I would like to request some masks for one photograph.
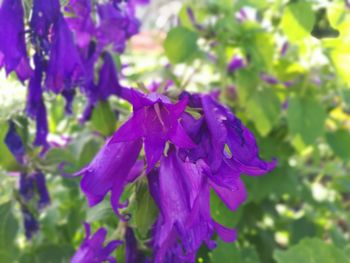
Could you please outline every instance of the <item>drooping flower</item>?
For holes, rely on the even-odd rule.
[[[60,15],[58,19],[54,24],[52,30],[52,42],[50,46],[50,50],[49,54],[50,58],[48,64],[46,72],[46,87],[50,90],[56,93],[62,92],[64,90],[68,90],[72,89],[74,85],[76,85],[84,72],[78,52],[78,51],[73,41],[73,37],[62,15]]]
[[[44,208],[50,204],[50,197],[47,189],[45,175],[39,170],[33,174],[33,177],[35,181],[39,197],[38,206],[39,210],[43,209]]]
[[[282,46],[280,50],[280,52],[281,56],[285,56],[287,51],[289,47],[289,42],[287,41],[285,41]]]
[[[211,238],[216,231],[220,238],[227,242],[231,242],[235,240],[236,236],[235,230],[227,228],[219,224],[212,219],[210,213],[210,186],[208,178],[200,165],[182,161],[178,156],[175,149],[171,147],[166,156],[162,157],[161,164],[159,170],[155,168],[148,175],[150,191],[160,211],[159,216],[153,230],[153,245],[155,262],[194,262],[196,253],[204,241],[210,249],[215,248],[215,243]],[[228,188],[226,194],[230,195]],[[176,261],[171,261],[174,257]]]
[[[24,199],[25,202],[28,202],[34,195],[34,180],[32,176],[23,172],[20,174],[19,183],[19,192],[20,196]]]
[[[77,251],[76,251],[71,260],[70,263],[99,263],[107,261],[111,263],[116,263],[115,258],[110,255],[118,246],[122,244],[122,241],[118,240],[114,240],[109,242],[106,246],[103,246],[107,235],[107,231],[104,227],[99,228],[91,237],[91,230],[89,224],[85,223],[84,225],[85,229],[85,238]]]
[[[4,66],[7,74],[12,73],[10,72],[15,71],[19,79],[23,81],[30,77],[32,74],[32,69],[30,68],[29,61],[27,55],[25,40],[24,20],[24,13],[22,4],[22,0],[3,0],[0,9],[0,56],[0,69]]]
[[[201,31],[202,30],[205,28],[200,24],[197,21],[193,12],[193,9],[189,7],[187,7],[186,11],[189,18],[192,24],[196,29]]]
[[[29,86],[27,96],[26,111],[29,117],[36,120],[36,137],[33,145],[47,147],[47,140],[46,140],[48,132],[48,126],[47,121],[46,108],[44,102],[42,92],[43,94],[42,87],[42,78],[44,70],[44,63],[43,59],[41,55],[35,52],[34,57],[34,62],[35,68],[34,73],[32,77],[29,82]]]
[[[33,235],[34,234],[39,230],[39,226],[38,222],[35,218],[33,214],[28,210],[28,208],[23,205],[21,205],[21,210],[23,218],[24,227],[25,231],[25,235],[27,239],[31,239]]]
[[[202,158],[209,166],[213,174],[217,174],[222,167],[228,166],[240,173],[244,173],[250,175],[262,175],[272,170],[276,165],[276,160],[269,162],[263,161],[259,156],[259,150],[254,136],[230,110],[216,101],[211,95],[203,95],[201,99],[204,113],[202,117],[197,120],[188,115],[183,115],[183,124],[190,137],[198,144],[197,148],[184,150],[192,162]]]
[[[7,123],[9,124],[9,128],[4,140],[5,143],[10,151],[13,155],[19,164],[24,164],[25,160],[25,147],[21,138],[17,132],[16,130],[15,123],[11,120]]]
[[[77,173],[75,175],[82,175],[81,188],[87,198],[89,206],[93,206],[101,202],[107,193],[111,190],[111,204],[116,214],[118,214],[123,220],[123,216],[119,214],[119,208],[125,207],[125,204],[121,204],[119,200],[126,184],[136,179],[139,174],[135,176],[135,173],[130,173],[137,160],[143,142],[139,139],[134,141],[129,142],[113,143],[109,140],[106,143],[89,165]]]
[[[260,76],[261,79],[268,84],[273,85],[275,85],[279,83],[279,82],[275,77],[265,73],[261,73]]]
[[[123,95],[133,106],[133,116],[116,131],[111,140],[111,143],[134,141],[143,138],[147,163],[147,171],[151,170],[159,160],[163,152],[166,142],[169,141],[178,147],[189,148],[195,146],[184,130],[179,122],[180,117],[185,109],[187,103],[187,99],[184,99],[173,105],[167,97],[155,93],[146,96],[135,90],[128,90],[126,93],[124,89]]]

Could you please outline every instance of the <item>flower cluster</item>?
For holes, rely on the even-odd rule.
[[[30,202],[32,199],[36,199],[36,205],[38,210],[41,210],[50,204],[50,197],[47,189],[45,176],[40,169],[36,168],[34,171],[30,171],[27,165],[27,159],[25,146],[19,134],[17,133],[15,123],[11,121],[9,123],[9,129],[5,137],[5,142],[8,148],[22,168],[22,170],[19,176],[19,191],[20,204],[23,217],[26,238],[30,239],[35,232],[39,229],[39,225],[35,217],[30,209]]]
[[[45,104],[43,97],[43,91],[47,91],[62,95],[66,101],[66,113],[72,113],[72,103],[78,87],[88,98],[87,106],[83,115],[82,121],[88,120],[94,107],[99,100],[105,100],[111,95],[120,95],[120,87],[117,74],[110,51],[121,53],[124,49],[126,40],[138,32],[140,22],[135,18],[135,8],[137,4],[144,4],[148,1],[105,1],[101,3],[89,0],[72,0],[62,9],[59,0],[34,0],[29,21],[29,29],[25,28],[23,4],[21,0],[4,0],[0,8],[0,40],[0,68],[4,67],[8,74],[14,71],[22,82],[29,79],[26,111],[29,117],[35,120],[37,125],[37,131],[34,145],[43,147],[44,152],[48,147],[47,139],[48,127]],[[94,80],[94,70],[100,59],[104,61],[99,72],[98,80]],[[31,67],[31,59],[28,55],[28,50],[33,54]]]
[[[230,242],[236,240],[236,231],[223,226],[214,220],[210,214],[210,191],[214,190],[230,210],[234,211],[245,201],[247,194],[243,182],[240,178],[241,174],[256,176],[262,175],[274,169],[276,161],[267,162],[260,159],[255,137],[230,110],[218,102],[212,94],[195,94],[183,93],[177,103],[172,103],[169,98],[161,94],[153,93],[146,95],[132,89],[123,89],[122,96],[133,105],[133,115],[114,134],[106,143],[91,163],[76,175],[82,175],[81,187],[87,198],[90,206],[94,206],[103,200],[107,193],[111,192],[111,204],[116,214],[123,220],[129,220],[119,211],[128,204],[120,201],[124,187],[143,175],[147,178],[150,192],[159,210],[159,215],[152,229],[153,262],[194,262],[196,253],[203,242],[211,249],[216,246],[213,236],[215,232],[223,241]],[[196,119],[186,111],[187,104],[201,115]],[[143,160],[138,158],[143,144],[147,168],[143,170]]]

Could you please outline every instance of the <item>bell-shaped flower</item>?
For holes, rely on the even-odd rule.
[[[76,251],[71,260],[70,263],[99,263],[107,261],[111,263],[116,263],[115,258],[110,255],[116,248],[122,244],[122,241],[116,240],[110,241],[105,247],[103,244],[105,241],[107,234],[107,230],[102,227],[97,230],[92,236],[91,233],[90,224],[84,223],[85,231],[85,238],[77,251]]]
[[[133,104],[133,116],[116,131],[111,140],[111,143],[135,141],[143,138],[147,164],[147,172],[151,170],[159,160],[165,147],[166,142],[169,141],[178,147],[189,148],[195,146],[179,122],[181,116],[185,109],[187,103],[187,99],[180,100],[177,104],[172,104],[167,97],[154,93],[146,96],[135,90],[130,89],[126,93],[124,89],[123,96]]]
[[[131,227],[127,227],[125,233],[125,263],[145,263],[149,262],[148,259],[144,253],[140,250],[138,246],[136,236],[135,238],[134,232]]]
[[[52,30],[53,35],[49,54],[50,60],[49,58],[48,66],[46,72],[46,87],[50,90],[56,93],[61,92],[66,89],[68,90],[78,83],[79,80],[84,72],[77,48],[74,43],[73,36],[66,23],[62,15],[58,19],[54,24]]]
[[[149,186],[151,194],[160,210],[160,214],[154,227],[153,232],[153,243],[155,262],[164,262],[174,257],[178,258],[178,262],[194,262],[196,253],[204,241],[210,249],[215,247],[215,242],[211,240],[214,233],[216,232],[220,238],[227,242],[231,242],[235,240],[236,236],[235,230],[226,228],[213,220],[210,215],[210,187],[209,180],[200,164],[194,164],[190,162],[184,162],[178,156],[175,150],[172,146],[168,152],[166,157],[162,157],[161,164],[159,169],[153,169],[148,175]],[[225,193],[230,195],[230,190]]]
[[[136,162],[142,146],[142,142],[140,139],[128,142],[114,143],[107,141],[103,148],[99,152],[88,166],[75,174],[84,176],[81,181],[81,188],[85,195],[86,195],[89,206],[93,206],[101,202],[107,193],[111,190],[111,204],[116,214],[122,219],[124,219],[122,215],[119,214],[119,208],[125,207],[125,204],[121,204],[119,200],[123,192],[125,185],[135,180],[140,173],[134,172],[133,168],[135,163],[140,167],[140,165]]]
[[[19,193],[25,202],[28,202],[34,195],[34,179],[32,176],[22,172],[20,175],[19,182]]]
[[[23,81],[30,77],[32,74],[32,70],[30,67],[28,58],[27,53],[25,41],[24,18],[24,13],[22,4],[22,0],[3,0],[0,9],[0,68],[5,67],[6,73],[8,74],[13,71],[15,71],[19,79]]]
[[[39,197],[38,206],[39,210],[43,209],[44,208],[50,204],[50,197],[47,188],[45,175],[40,171],[36,171],[33,175],[34,181],[35,179],[36,186],[38,193]]]
[[[212,173],[217,174],[222,167],[228,166],[240,173],[244,173],[248,175],[261,175],[273,170],[276,165],[276,160],[269,162],[263,161],[259,156],[259,150],[254,136],[230,110],[218,102],[211,95],[203,95],[201,100],[204,114],[201,118],[197,120],[188,115],[183,115],[183,124],[186,130],[191,137],[199,146],[181,153],[185,156],[189,157],[192,162],[202,158],[210,167]]]

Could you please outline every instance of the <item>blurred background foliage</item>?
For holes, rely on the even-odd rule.
[[[127,52],[121,56],[115,56],[115,62],[121,72],[123,84],[146,90],[148,86],[157,85],[160,92],[166,89],[169,96],[176,96],[182,89],[197,92],[220,91],[220,97],[256,135],[264,159],[278,157],[279,163],[275,171],[265,176],[245,179],[249,194],[247,202],[234,213],[228,210],[213,192],[211,197],[213,218],[221,223],[239,229],[238,241],[232,244],[218,243],[218,248],[210,252],[204,245],[198,255],[198,262],[273,263],[329,262],[342,263],[350,262],[350,79],[350,9],[346,0],[290,0],[219,0],[155,1],[138,12],[143,24],[142,32],[130,41]],[[79,178],[69,177],[89,162],[109,135],[130,115],[130,106],[117,98],[98,104],[89,123],[81,125],[78,120],[85,102],[81,95],[74,101],[74,115],[64,115],[64,103],[61,97],[45,95],[49,113],[50,142],[53,146],[45,156],[40,156],[40,151],[32,146],[34,125],[23,114],[26,90],[13,74],[8,79],[1,71],[0,93],[0,262],[41,263],[67,262],[83,238],[82,222],[88,221],[95,230],[101,225],[109,229],[109,239],[121,238],[125,225],[113,213],[108,200],[89,210],[79,187]],[[40,223],[40,230],[29,242],[25,239],[17,189],[18,173],[40,167],[47,175],[52,204],[45,211],[35,214]],[[149,230],[157,214],[157,210],[147,190],[146,180],[140,180],[123,194],[131,202],[126,211],[132,214],[129,224],[134,227],[138,239],[145,249],[150,236]],[[14,119],[18,130],[27,147],[29,167],[20,167],[4,144],[8,119]],[[245,66],[233,71],[228,70],[228,65],[234,56],[242,57]],[[124,249],[122,245],[115,253],[119,262],[124,262]]]

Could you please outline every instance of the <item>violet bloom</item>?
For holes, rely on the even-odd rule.
[[[26,111],[31,118],[36,120],[36,137],[33,145],[40,146],[44,146],[46,149],[48,145],[47,143],[48,125],[47,120],[46,109],[43,98],[42,93],[42,78],[44,70],[44,66],[45,62],[43,60],[42,56],[35,52],[34,57],[34,63],[35,67],[34,74],[30,80],[29,85],[27,98]]]
[[[188,7],[187,7],[186,11],[189,18],[192,24],[196,29],[201,31],[202,29],[203,31],[204,27],[198,23],[194,15],[193,10],[192,8]]]
[[[132,169],[136,162],[143,142],[139,139],[131,142],[112,143],[108,140],[106,143],[89,165],[77,173],[75,175],[83,175],[81,182],[81,188],[87,198],[89,206],[93,206],[101,202],[107,193],[111,190],[111,202],[114,212],[122,219],[128,219],[119,214],[119,208],[123,208],[127,204],[121,204],[119,200],[126,185],[136,179],[139,174],[131,173]]]
[[[30,201],[34,195],[34,180],[32,176],[22,172],[20,175],[19,182],[19,193],[20,195],[24,200],[26,202]]]
[[[213,174],[220,173],[220,169],[226,169],[226,165],[230,167],[238,173],[244,173],[250,175],[262,175],[274,169],[277,161],[267,162],[260,159],[259,152],[254,136],[230,110],[216,101],[211,95],[203,95],[201,100],[204,114],[200,119],[196,120],[191,116],[187,114],[183,115],[183,122],[184,127],[190,136],[198,146],[192,149],[182,150],[182,157],[186,156],[192,161],[203,159],[209,166]],[[226,146],[229,150],[225,149]]]
[[[185,109],[187,103],[187,99],[183,99],[176,104],[172,104],[168,98],[154,93],[146,96],[135,90],[131,90],[123,91],[123,96],[133,104],[133,116],[116,131],[111,140],[111,143],[126,142],[130,142],[139,140],[142,138],[144,141],[145,152],[147,163],[147,172],[151,170],[159,160],[165,147],[166,142],[169,141],[179,147],[186,148],[190,148],[195,146],[184,130],[179,122],[180,117]]]
[[[265,73],[261,73],[260,76],[261,79],[268,84],[273,85],[275,85],[279,83],[279,81],[274,77]]]
[[[78,51],[73,41],[73,37],[62,15],[58,19],[54,24],[52,29],[53,33],[51,46],[49,55],[50,57],[46,73],[46,85],[48,89],[56,93],[61,92],[66,89],[69,90],[73,88],[78,82],[79,77],[83,74],[83,70]]]
[[[38,193],[39,197],[38,206],[39,210],[43,209],[44,208],[50,204],[50,197],[47,189],[45,175],[40,171],[38,171],[33,174],[34,181],[35,179],[36,186]]]
[[[0,56],[0,69],[4,66],[7,74],[13,71],[15,71],[19,79],[23,81],[30,77],[32,73],[27,55],[25,40],[24,21],[23,19],[24,13],[21,0],[3,0],[0,9]]]
[[[155,262],[169,262],[170,258],[177,258],[176,262],[194,262],[196,253],[204,241],[210,249],[215,248],[215,243],[212,238],[215,231],[223,241],[230,242],[236,240],[236,234],[235,230],[227,228],[219,224],[212,219],[210,213],[210,202],[209,181],[200,165],[195,164],[188,162],[184,162],[178,157],[175,149],[171,147],[168,152],[167,157],[163,156],[161,162],[159,172],[155,169],[148,174],[149,185],[151,194],[160,210],[160,214],[154,227],[153,234],[153,245]],[[227,190],[226,194],[231,191]]]
[[[25,147],[21,138],[19,135],[16,130],[15,124],[14,122],[10,120],[8,124],[9,124],[9,128],[4,140],[4,141],[6,145],[17,161],[18,163],[23,164],[24,164],[25,160]]]
[[[25,235],[28,240],[32,238],[33,234],[34,234],[39,230],[39,226],[38,222],[33,215],[28,209],[28,208],[22,205],[21,208],[21,210],[23,218],[24,227],[25,231]]]
[[[287,51],[289,47],[289,45],[288,41],[285,41],[282,46],[280,52],[281,56],[285,56]]]
[[[227,68],[228,73],[233,73],[239,69],[245,67],[246,65],[243,59],[238,56],[234,55],[228,65]]]
[[[89,224],[85,223],[84,225],[85,229],[85,238],[77,251],[76,251],[71,260],[70,263],[99,263],[107,261],[111,263],[116,263],[115,258],[110,255],[118,246],[122,244],[122,241],[116,240],[110,241],[104,248],[103,244],[105,241],[107,235],[107,231],[104,227],[100,228],[91,236],[91,230]]]

